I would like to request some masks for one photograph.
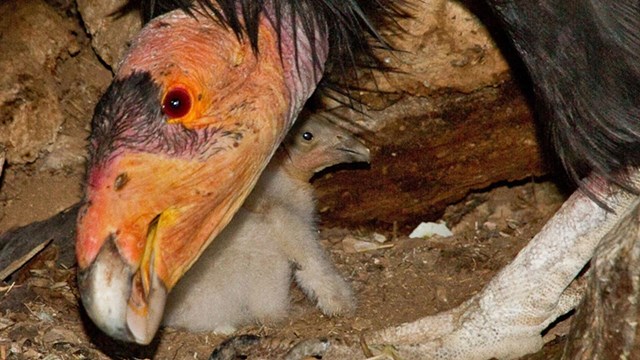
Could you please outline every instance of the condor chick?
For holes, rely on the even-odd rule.
[[[297,283],[309,298],[315,301],[325,315],[343,314],[352,310],[355,306],[352,292],[349,286],[341,277],[319,244],[316,228],[315,198],[309,181],[315,172],[338,163],[369,161],[369,150],[345,130],[321,118],[316,117],[297,124],[277,152],[253,190],[232,221],[204,253],[199,260],[176,286],[168,299],[165,315],[164,324],[196,331],[234,332],[238,327],[255,321],[262,322],[276,321],[285,317],[289,308],[289,292],[292,269]]]

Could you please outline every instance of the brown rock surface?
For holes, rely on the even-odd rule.
[[[98,98],[110,81],[111,75],[100,62],[90,47],[85,31],[76,17],[75,5],[67,3],[46,2],[39,0],[13,0],[0,3],[0,13],[7,15],[0,18],[0,66],[3,70],[0,74],[0,147],[5,150],[6,162],[0,185],[0,227],[4,230],[12,226],[21,225],[50,216],[78,201],[81,195],[80,189],[91,115]]]
[[[386,74],[374,74],[375,82],[379,90],[386,92],[410,94],[416,96],[428,96],[446,89],[452,91],[467,93],[498,83],[508,78],[509,67],[487,30],[475,15],[457,1],[445,0],[424,0],[412,2],[403,9],[410,17],[399,20],[398,26],[403,30],[392,35],[386,34],[391,46],[399,51],[392,53],[382,53],[382,57],[387,65],[398,71]]]
[[[77,0],[78,9],[82,17],[84,23],[91,37],[91,43],[96,52],[105,63],[109,65],[112,69],[116,67],[129,45],[129,40],[138,32],[142,25],[142,21],[137,11],[127,6],[128,0],[111,0],[103,1]]]
[[[499,181],[512,181],[545,174],[532,112],[528,103],[510,76],[508,66],[489,33],[476,16],[457,2],[446,0],[425,0],[411,3],[405,10],[411,17],[398,20],[402,32],[387,36],[396,52],[382,52],[381,57],[395,70],[387,73],[365,72],[359,85],[364,89],[352,95],[365,103],[359,111],[347,111],[335,100],[324,101],[336,116],[347,120],[355,131],[360,131],[372,151],[371,168],[353,171],[338,172],[316,181],[323,221],[349,226],[360,225],[391,227],[394,223],[410,227],[422,221],[438,219],[447,204],[460,200],[471,191],[481,189]]]
[[[362,225],[390,227],[394,223],[412,226],[422,221],[438,219],[446,205],[460,200],[471,191],[485,188],[495,182],[520,180],[545,173],[532,114],[527,103],[512,82],[495,87],[488,87],[469,95],[455,94],[437,97],[405,97],[382,111],[364,112],[370,118],[362,121],[375,129],[363,132],[363,136],[372,151],[371,168],[338,172],[317,180],[315,184],[318,190],[319,206],[324,221],[346,225]]]
[[[43,2],[35,0],[9,1],[0,4],[0,12],[5,18],[0,24],[0,69],[0,130],[0,143],[6,147],[7,162],[20,164],[34,161],[42,150],[55,141],[58,130],[64,120],[58,101],[55,83],[51,75],[55,68],[57,59],[77,50],[78,46],[67,23],[53,9]]]

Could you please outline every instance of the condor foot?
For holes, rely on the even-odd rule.
[[[320,356],[324,359],[392,359],[396,360],[423,359],[486,359],[493,358],[506,359],[515,358],[540,350],[543,344],[541,333],[547,326],[560,316],[573,309],[579,302],[583,295],[585,286],[583,281],[575,281],[559,298],[555,307],[540,312],[537,316],[531,313],[518,313],[507,308],[499,308],[487,309],[483,308],[483,298],[491,295],[483,292],[460,306],[450,311],[399,326],[385,329],[357,339],[327,340],[307,340],[296,345],[287,356],[288,360],[301,359],[311,356]]]
[[[362,341],[351,339],[330,342],[326,352],[319,354],[311,352],[307,355],[321,355],[323,359],[389,358],[394,359],[487,359],[491,358],[510,359],[537,351],[544,345],[540,334],[553,321],[576,306],[582,297],[584,285],[573,281],[593,255],[596,246],[627,214],[638,206],[639,201],[637,196],[611,185],[601,198],[611,211],[606,210],[579,191],[573,194],[558,212],[516,257],[514,261],[501,270],[481,292],[455,309],[395,327],[388,328],[363,336]],[[316,350],[323,342],[306,341],[293,348],[288,359],[299,359],[305,356],[305,347]],[[591,178],[592,187],[602,184],[601,180]],[[640,173],[636,172],[632,180],[634,184],[638,183]]]

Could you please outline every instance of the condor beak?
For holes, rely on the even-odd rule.
[[[143,265],[146,275],[141,271],[134,273],[132,267],[126,264],[118,252],[113,238],[109,238],[101,249],[95,262],[88,268],[79,273],[78,281],[82,289],[81,296],[86,309],[90,309],[89,314],[93,321],[104,331],[119,340],[132,341],[142,344],[149,344],[153,338],[162,318],[162,310],[166,301],[167,289],[153,270],[153,258],[149,264]],[[129,300],[119,294],[130,293]],[[113,322],[113,318],[122,320]]]
[[[207,162],[168,158],[161,155],[144,153],[120,155],[103,166],[90,170],[86,203],[80,213],[77,231],[77,255],[79,267],[79,285],[84,306],[92,320],[107,333],[117,339],[147,344],[153,339],[161,321],[167,293],[197,258],[209,242],[228,222],[233,212],[241,203],[261,168],[261,164],[249,164],[241,159],[235,159],[234,152],[226,152]],[[239,149],[238,156],[247,155],[248,159],[260,157],[249,149]],[[268,158],[269,148],[264,148],[262,158]]]

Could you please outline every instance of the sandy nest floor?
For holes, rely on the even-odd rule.
[[[323,315],[296,287],[292,286],[292,307],[289,319],[279,324],[258,324],[242,329],[238,334],[256,334],[289,344],[306,338],[358,333],[404,322],[452,308],[479,291],[498,270],[507,264],[558,208],[563,199],[554,185],[548,182],[530,183],[501,187],[468,196],[463,202],[449,207],[443,218],[455,234],[449,238],[411,239],[402,234],[382,233],[388,241],[381,244],[375,241],[375,230],[322,228],[321,239],[344,276],[352,285],[357,295],[358,309],[352,316],[329,318]],[[74,268],[64,269],[56,263],[57,249],[50,245],[19,272],[14,283],[5,283],[0,292],[0,359],[99,359],[122,358],[151,359],[207,359],[212,351],[225,337],[207,333],[195,334],[176,329],[164,328],[149,347],[140,347],[112,341],[97,330],[79,308]],[[535,358],[550,358],[560,348],[567,326],[561,323],[546,335],[549,344]],[[5,197],[3,224],[8,227],[22,212],[15,210],[8,214]],[[355,241],[369,242],[376,249],[358,252],[351,244]],[[269,354],[253,354],[252,358],[269,358]],[[33,181],[23,184],[33,185]]]

